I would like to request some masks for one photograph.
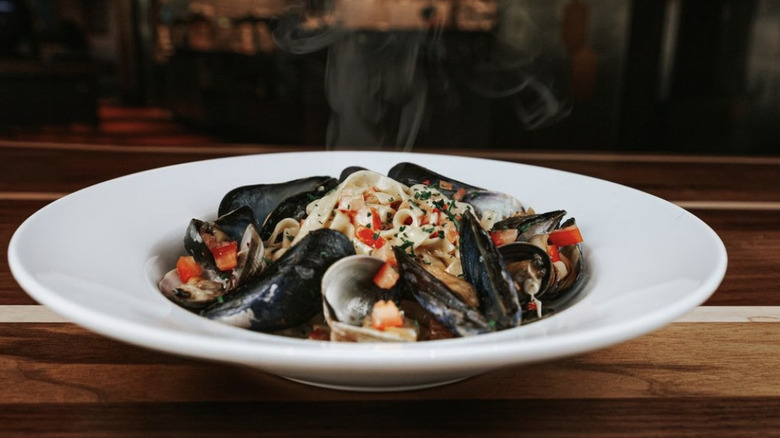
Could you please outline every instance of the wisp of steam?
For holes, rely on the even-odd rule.
[[[459,104],[458,91],[464,87],[476,95],[488,99],[510,99],[519,121],[526,130],[542,128],[570,114],[571,104],[564,85],[542,66],[538,56],[502,43],[498,35],[514,29],[495,29],[485,32],[461,32],[448,30],[445,21],[436,18],[436,8],[413,11],[422,14],[427,25],[419,29],[382,30],[349,28],[333,20],[317,20],[315,26],[302,8],[280,17],[274,29],[274,39],[279,48],[294,54],[305,54],[327,49],[325,90],[331,111],[326,140],[327,149],[392,149],[410,151],[434,108],[431,101],[446,102],[450,106]],[[499,18],[509,2],[498,2]],[[526,24],[533,27],[530,18]]]

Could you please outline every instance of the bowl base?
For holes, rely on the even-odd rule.
[[[419,390],[455,383],[469,378],[470,376],[461,377],[447,380],[423,383],[407,385],[391,385],[385,386],[379,385],[373,386],[367,386],[344,384],[327,383],[305,380],[281,375],[279,376],[291,381],[302,384],[316,387],[342,391],[363,392],[395,392]]]

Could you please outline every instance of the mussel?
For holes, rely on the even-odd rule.
[[[471,307],[441,281],[428,272],[419,262],[399,248],[394,248],[401,278],[406,289],[425,310],[451,332],[459,336],[468,336],[490,332],[496,327],[481,313],[480,309]]]
[[[525,208],[521,202],[509,194],[484,189],[479,187],[470,185],[437,173],[422,166],[413,163],[403,162],[392,167],[388,173],[389,177],[409,186],[420,184],[430,185],[436,188],[447,197],[471,204],[481,220],[498,221],[525,212]],[[487,219],[488,215],[493,216]]]
[[[272,235],[275,228],[280,221],[291,218],[298,221],[306,217],[307,212],[306,209],[311,202],[321,198],[332,189],[338,185],[339,181],[333,178],[330,178],[325,180],[315,188],[311,190],[300,192],[285,199],[277,205],[274,209],[265,219],[260,230],[261,237],[266,240]]]
[[[524,319],[531,321],[561,309],[577,295],[581,289],[585,273],[581,244],[568,245],[557,248],[556,262],[551,259],[547,232],[530,236],[527,242],[519,241],[500,246],[498,250],[503,258],[520,294],[520,303],[524,311]],[[573,217],[556,228],[564,228],[575,223]]]
[[[245,206],[250,207],[257,221],[256,226],[260,229],[268,216],[286,199],[292,196],[307,192],[324,194],[328,191],[327,186],[333,183],[334,179],[328,176],[317,176],[298,179],[280,183],[268,184],[261,184],[242,186],[232,189],[224,196],[219,205],[218,210],[219,216],[238,208]]]
[[[187,228],[183,241],[185,250],[202,269],[201,275],[182,284],[176,268],[165,275],[159,285],[165,296],[187,308],[200,308],[208,305],[220,296],[256,275],[264,269],[264,245],[256,229],[254,215],[247,206],[229,212],[213,221],[191,220]],[[227,242],[236,242],[236,266],[229,269],[221,268],[215,259],[212,250],[215,246]]]
[[[311,232],[290,249],[278,260],[269,266],[258,276],[224,295],[223,299],[207,308],[201,314],[205,317],[229,324],[257,331],[270,332],[297,326],[307,321],[317,314],[321,308],[321,279],[328,267],[341,258],[354,254],[354,248],[349,239],[340,232],[328,229],[320,229]]]
[[[467,281],[474,285],[478,293],[480,310],[484,316],[494,323],[497,329],[505,329],[520,325],[522,318],[522,309],[520,308],[518,292],[503,259],[496,248],[487,232],[482,228],[472,213],[466,212],[462,217],[460,225],[460,252],[464,275]]]
[[[497,222],[492,226],[494,230],[514,229],[518,231],[518,235],[515,241],[528,242],[532,236],[548,233],[558,227],[562,219],[566,214],[566,210],[556,210],[554,211],[539,214],[517,215],[507,218]]]

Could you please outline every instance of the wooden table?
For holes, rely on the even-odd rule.
[[[729,269],[721,286],[704,305],[655,333],[596,352],[547,363],[503,369],[448,386],[421,391],[393,393],[351,393],[312,388],[249,369],[172,356],[118,343],[66,322],[29,298],[10,276],[5,256],[0,261],[0,436],[210,436],[253,436],[262,433],[275,436],[391,436],[548,436],[766,436],[780,434],[780,158],[545,153],[498,151],[445,151],[545,166],[598,177],[640,189],[679,204],[708,223],[723,238],[729,254]],[[140,147],[63,145],[0,142],[0,238],[5,249],[14,230],[25,218],[54,199],[94,183],[144,169],[220,156],[302,149],[267,146]]]

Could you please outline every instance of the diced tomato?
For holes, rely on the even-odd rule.
[[[194,257],[190,256],[181,256],[178,260],[176,266],[180,280],[184,283],[187,283],[191,278],[199,276],[202,274],[202,269],[200,265],[195,261]]]
[[[372,229],[376,230],[377,231],[382,230],[382,220],[377,209],[372,207],[371,209],[370,207],[372,222]]]
[[[330,335],[329,331],[325,328],[318,325],[313,328],[309,335],[308,339],[313,340],[330,341]]]
[[[554,263],[561,260],[559,252],[559,249],[557,245],[548,245],[548,253],[550,256],[552,262]]]
[[[371,229],[363,227],[359,227],[356,232],[356,236],[360,241],[369,246],[373,248],[378,249],[382,247],[386,242],[384,238],[379,235],[379,233]]]
[[[451,182],[440,180],[438,185],[439,185],[440,188],[447,190],[452,190],[453,188],[453,186]]]
[[[408,226],[413,224],[413,220],[411,216],[409,216],[404,219],[404,225],[406,225]]]
[[[456,200],[457,201],[461,201],[466,194],[466,190],[462,187],[461,187],[452,195],[452,199]]]
[[[221,242],[210,248],[212,254],[215,260],[217,268],[222,271],[228,271],[237,267],[237,249],[238,243],[235,241],[228,241],[224,242]]]
[[[516,241],[518,234],[518,229],[508,229],[506,230],[496,230],[490,231],[490,236],[495,246],[498,247]]]
[[[374,284],[383,289],[391,289],[397,282],[401,275],[396,270],[391,262],[387,261],[382,266],[375,275],[373,279]]]
[[[391,327],[399,327],[403,326],[403,317],[396,305],[392,300],[385,301],[383,300],[379,300],[374,304],[371,315],[371,326],[379,330],[384,330]]]
[[[430,180],[426,179],[427,180],[423,180],[422,183],[423,185],[430,186],[431,184]]]
[[[550,243],[559,246],[564,246],[573,245],[582,242],[583,238],[577,225],[570,225],[570,226],[557,230],[551,232],[548,238]]]

